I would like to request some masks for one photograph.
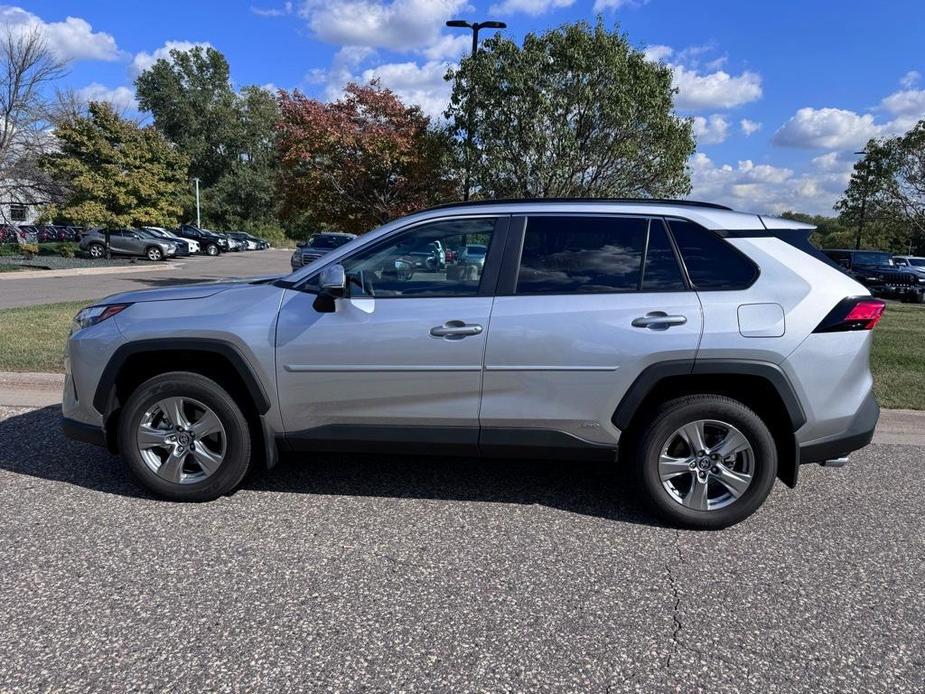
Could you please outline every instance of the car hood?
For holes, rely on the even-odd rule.
[[[268,284],[284,276],[282,275],[230,279],[212,282],[171,286],[163,288],[132,291],[113,295],[99,301],[96,305],[102,305],[196,299],[205,298],[233,288],[240,288],[246,285],[257,285]]]

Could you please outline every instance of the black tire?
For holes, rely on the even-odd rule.
[[[720,529],[740,522],[756,511],[764,501],[772,489],[777,474],[777,450],[772,434],[759,416],[739,401],[721,395],[691,395],[668,401],[661,406],[641,435],[636,446],[636,472],[641,489],[657,514],[673,525],[696,529]],[[663,486],[659,472],[659,456],[674,432],[684,425],[699,420],[717,420],[730,424],[741,432],[751,446],[754,454],[751,483],[740,496],[724,507],[708,510],[696,510],[687,507],[673,497]]]
[[[130,396],[121,414],[118,433],[119,452],[133,476],[146,488],[158,496],[175,501],[209,501],[234,491],[247,474],[251,459],[251,436],[246,418],[232,396],[215,381],[196,373],[178,371],[161,374],[142,383]],[[161,399],[177,396],[194,399],[211,408],[221,422],[227,437],[224,459],[216,471],[201,481],[185,484],[171,482],[160,477],[145,463],[136,444],[136,434],[146,411]]]
[[[162,250],[155,246],[151,246],[146,249],[145,254],[148,259],[153,262],[157,262],[163,260],[164,256]]]
[[[88,254],[94,259],[102,259],[105,255],[106,251],[104,245],[99,243],[93,243],[88,246]]]
[[[210,256],[217,256],[219,253],[219,249],[216,244],[211,244],[206,245],[205,253]]]

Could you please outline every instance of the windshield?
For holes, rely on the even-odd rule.
[[[878,252],[874,252],[855,252],[854,261],[856,264],[889,266],[893,265],[892,258],[888,253]]]
[[[352,239],[348,237],[326,236],[315,235],[308,241],[308,247],[320,249],[335,249]]]

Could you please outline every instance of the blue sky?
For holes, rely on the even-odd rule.
[[[433,115],[441,112],[449,90],[441,75],[468,48],[469,36],[443,28],[446,18],[499,19],[508,22],[507,34],[519,39],[526,33],[601,14],[609,25],[618,22],[633,44],[674,68],[679,113],[694,118],[699,144],[691,163],[695,197],[727,203],[742,209],[777,212],[790,208],[825,214],[847,182],[854,155],[869,137],[901,133],[925,114],[925,3],[920,1],[784,0],[773,2],[662,0],[248,0],[198,0],[147,2],[37,0],[17,5],[0,5],[0,24],[40,26],[52,47],[70,63],[65,83],[87,98],[105,98],[131,110],[133,76],[170,47],[208,43],[227,55],[235,85],[258,84],[301,90],[322,98],[335,98],[346,80],[377,78]]]

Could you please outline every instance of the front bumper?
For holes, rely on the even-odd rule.
[[[805,443],[799,446],[799,459],[801,464],[822,462],[842,458],[852,452],[867,446],[872,440],[879,417],[880,410],[872,391],[863,402],[854,418],[846,429],[842,433],[824,440]]]

